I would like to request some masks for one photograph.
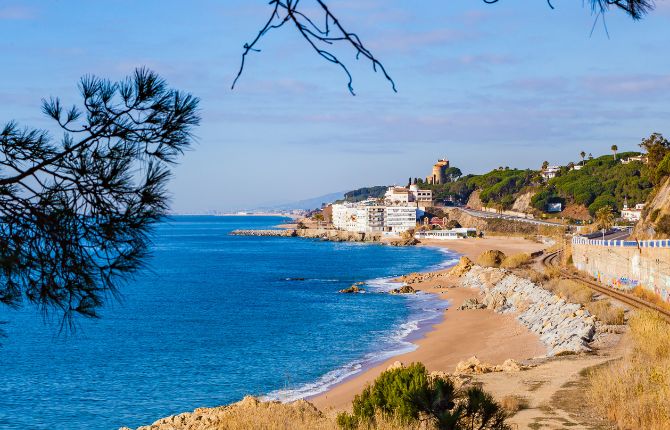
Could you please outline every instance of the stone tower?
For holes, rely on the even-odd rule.
[[[446,171],[450,167],[449,160],[446,158],[438,160],[434,165],[432,169],[432,174],[426,178],[426,182],[430,184],[442,184],[448,182]]]

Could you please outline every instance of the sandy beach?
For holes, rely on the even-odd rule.
[[[466,298],[478,296],[476,291],[456,286],[457,280],[449,279],[445,289],[444,277],[438,281],[430,280],[411,285],[416,289],[437,294],[442,299],[450,301],[450,308],[445,311],[443,320],[437,324],[420,339],[415,342],[418,348],[414,351],[394,357],[339,384],[328,391],[309,400],[323,411],[349,409],[354,396],[397,360],[405,363],[422,362],[429,371],[441,371],[452,372],[459,361],[465,360],[475,355],[482,361],[498,365],[507,359],[523,360],[544,355],[547,351],[537,336],[518,323],[512,315],[501,315],[487,309],[463,312],[456,309]],[[491,249],[498,249],[508,254],[523,252],[534,252],[543,249],[546,245],[522,238],[490,237],[491,238],[444,241],[422,241],[421,246],[444,247],[474,259],[482,252]]]

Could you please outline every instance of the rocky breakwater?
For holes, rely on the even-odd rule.
[[[324,229],[288,229],[284,230],[276,229],[269,229],[267,230],[234,230],[229,234],[237,236],[250,236],[267,237],[271,236],[278,237],[297,237],[317,239],[336,242],[381,242],[381,233],[363,233]],[[409,243],[400,242],[391,244],[398,246],[407,246],[415,243]]]
[[[547,346],[549,356],[571,353],[589,352],[591,349],[588,344],[592,341],[596,332],[596,323],[594,317],[579,304],[570,303],[526,279],[520,277],[504,269],[482,267],[474,265],[461,277],[460,282],[462,286],[479,290],[483,298],[481,302],[485,307],[500,313],[515,313],[519,321],[533,332],[539,334],[541,342]]]
[[[276,229],[269,229],[265,230],[234,230],[229,234],[236,236],[245,236],[268,237],[296,237],[297,235],[296,230]]]

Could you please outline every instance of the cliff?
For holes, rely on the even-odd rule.
[[[642,240],[647,239],[661,239],[670,238],[670,176],[657,186],[647,202],[641,219],[636,225],[632,237]]]

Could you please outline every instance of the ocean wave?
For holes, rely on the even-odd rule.
[[[417,345],[413,341],[421,337],[429,327],[441,321],[443,313],[448,307],[447,301],[440,299],[436,294],[420,292],[413,294],[403,295],[410,310],[410,318],[401,324],[386,336],[380,339],[379,344],[380,348],[369,352],[360,359],[349,362],[325,374],[316,380],[293,388],[275,390],[265,395],[263,400],[277,400],[283,402],[290,402],[324,393],[334,386],[355,375],[395,356],[410,352],[416,349]],[[368,291],[384,293],[398,287],[399,283],[394,281],[395,277],[383,277],[366,281],[364,285]],[[436,248],[447,257],[444,261],[427,269],[426,271],[439,270],[455,265],[460,257],[451,251],[440,248]]]

